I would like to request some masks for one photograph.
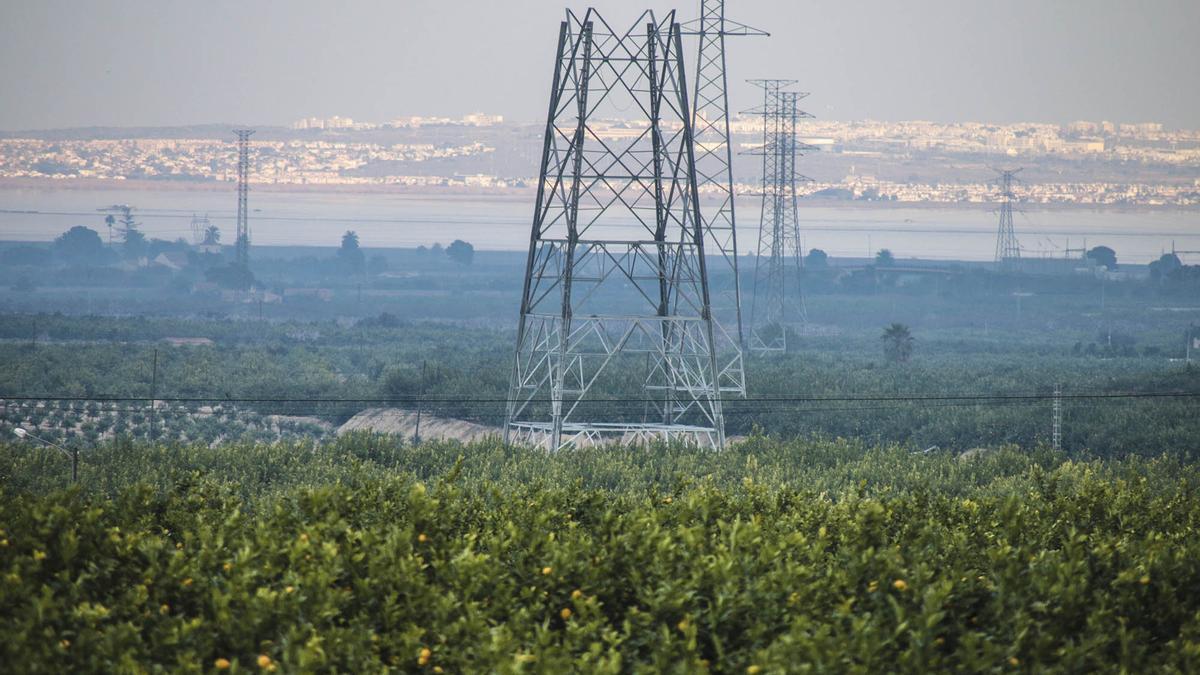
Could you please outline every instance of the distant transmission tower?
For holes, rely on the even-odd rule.
[[[763,146],[751,153],[763,155],[763,171],[761,187],[762,204],[751,308],[751,350],[763,352],[785,352],[788,328],[807,321],[801,282],[802,263],[797,202],[797,183],[811,179],[796,173],[796,158],[810,146],[799,143],[796,136],[796,121],[812,116],[798,109],[797,103],[806,93],[782,91],[794,80],[751,80],[764,90],[764,102],[761,108],[750,111],[763,117]]]
[[[248,267],[250,239],[248,220],[249,137],[253,134],[255,130],[239,129],[234,132],[237,136],[238,149],[237,220],[236,243],[236,263],[243,267]]]
[[[1014,231],[1012,202],[1015,198],[1013,187],[1015,176],[1022,169],[1018,168],[1013,170],[998,170],[1000,175],[993,181],[1000,187],[998,196],[1001,200],[999,225],[996,243],[995,262],[1002,266],[1011,266],[1020,260],[1020,248]]]
[[[638,441],[681,439],[715,448],[724,447],[724,426],[701,222],[696,185],[691,121],[679,27],[671,11],[661,21],[647,11],[627,30],[614,30],[593,8],[581,16],[569,11],[560,29],[507,407],[506,437],[552,449],[607,440]],[[635,135],[607,133],[610,120],[622,112],[633,117],[626,122]],[[637,399],[637,409],[620,405]]]
[[[1052,447],[1056,450],[1061,449],[1061,429],[1062,417],[1061,384],[1056,383],[1054,387],[1053,408],[1053,416]]]
[[[194,245],[199,245],[204,243],[207,230],[211,224],[207,215],[201,216],[193,215],[190,225]]]
[[[709,199],[701,202],[701,215],[704,227],[706,255],[716,259],[716,268],[710,276],[719,370],[718,379],[722,392],[745,397],[746,387],[743,354],[746,348],[742,311],[741,279],[739,274],[734,182],[732,172],[732,149],[730,139],[725,43],[725,36],[767,36],[766,32],[725,19],[724,0],[702,0],[700,17],[684,25],[683,35],[697,35],[699,43],[697,69],[695,74],[693,119],[697,189],[709,195]]]

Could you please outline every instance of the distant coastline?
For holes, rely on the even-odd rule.
[[[423,199],[446,197],[467,201],[532,202],[536,191],[532,188],[483,188],[471,186],[341,185],[333,184],[251,183],[252,192],[277,194],[332,195],[351,195],[358,194],[406,196]],[[83,191],[143,191],[149,193],[162,192],[233,193],[235,183],[223,181],[188,181],[122,180],[90,178],[67,178],[61,179],[0,177],[0,190]],[[800,203],[828,208],[881,209],[977,210],[989,208],[990,204],[983,202],[881,201],[802,197]],[[1133,213],[1163,212],[1200,213],[1200,205],[1099,204],[1045,203],[1022,203],[1021,208],[1026,211]],[[757,199],[751,195],[739,195],[739,202]]]

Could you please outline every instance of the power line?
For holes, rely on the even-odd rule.
[[[193,403],[302,403],[326,404],[347,403],[377,404],[406,403],[502,404],[507,402],[507,398],[431,398],[426,396],[354,398],[314,398],[284,397],[266,398],[231,397],[162,397],[99,395],[94,396],[22,395],[15,396],[0,394],[0,401],[136,402]],[[743,399],[745,403],[891,402],[961,401],[972,402],[1009,401],[1040,401],[1056,398],[1054,393],[1032,394],[926,394],[859,396],[758,397]],[[1156,391],[1152,392],[1111,392],[1063,394],[1058,397],[1062,400],[1149,399],[1200,398],[1200,392],[1178,391]],[[593,404],[636,403],[656,402],[660,399],[642,398],[610,398],[579,402]],[[531,403],[551,403],[552,398],[527,399]]]
[[[458,216],[365,217],[295,216],[271,215],[269,211],[254,210],[255,221],[373,224],[421,224],[436,225],[459,224],[486,224],[491,228],[515,228],[526,229],[528,218],[515,216],[489,216],[486,221],[482,218],[468,219]],[[945,234],[995,236],[995,230],[988,226],[973,228],[957,226],[937,227],[907,227],[899,225],[829,225],[829,218],[807,218],[802,216],[796,221],[810,230],[831,233],[881,232],[903,234]],[[1184,239],[1195,239],[1196,234],[1181,231],[1145,231],[1105,232],[1105,238],[1138,237],[1174,237]],[[61,211],[0,209],[0,215],[43,216],[69,216],[86,217],[95,215],[94,211]],[[142,218],[190,220],[194,217],[193,210],[143,209],[137,210]],[[1037,229],[1037,235],[1052,237],[1083,236],[1077,231]],[[209,209],[206,214],[211,219],[236,220],[236,213]],[[153,228],[154,233],[169,232],[188,233],[190,228],[170,229]],[[636,223],[630,223],[629,228],[637,228]]]
[[[756,407],[751,410],[739,410],[735,413],[743,416],[758,413],[791,413],[869,411],[890,410],[905,410],[909,407],[899,405],[816,408],[799,408],[795,404],[770,407]],[[935,402],[921,407],[931,408],[950,407],[967,407],[984,405],[997,406],[1012,406],[1032,404],[1037,401],[1020,400],[1014,401],[979,402],[975,401],[943,402]],[[221,415],[232,411],[224,410],[211,410],[205,411],[180,407],[158,407],[157,412],[161,415],[191,414],[196,415]],[[147,413],[148,407],[113,407],[99,409],[99,413]],[[293,412],[297,410],[319,412],[320,408],[314,406],[306,408],[291,408]],[[436,401],[423,400],[419,402],[426,411]],[[85,408],[70,408],[65,412],[87,412]],[[264,413],[264,415],[283,415],[286,413]],[[594,403],[612,403],[615,401],[594,401]],[[164,403],[165,399],[155,399],[159,403]],[[736,402],[744,405],[745,400]],[[12,407],[21,407],[20,403]]]

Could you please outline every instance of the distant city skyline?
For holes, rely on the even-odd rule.
[[[937,203],[987,202],[996,163],[1019,162],[1026,166],[1024,200],[1035,203],[1089,205],[1200,206],[1200,130],[1170,131],[1155,123],[1072,122],[1066,125],[1026,123],[1009,124],[806,120],[800,137],[811,150],[802,160],[813,181],[805,184],[802,192],[839,198]],[[416,190],[450,188],[495,190],[526,189],[537,181],[532,172],[540,143],[527,126],[505,122],[498,115],[470,114],[463,117],[400,117],[383,126],[342,117],[301,119],[288,128],[262,128],[252,143],[250,178],[253,183],[300,186],[386,186]],[[38,135],[33,133],[0,139],[0,180],[183,181],[192,183],[230,181],[234,165],[231,133],[208,127],[195,136],[185,127],[139,136],[140,130]],[[757,166],[744,152],[760,143],[762,119],[754,116],[731,123],[742,193],[753,193]],[[591,120],[590,133],[601,141],[619,143],[644,135],[646,121]]]
[[[331,11],[329,3],[312,1],[175,3],[146,0],[49,1],[5,4],[0,12],[0,128],[7,131],[90,126],[171,126],[211,123],[287,126],[299,118],[340,116],[382,122],[400,115],[459,116],[481,110],[517,122],[543,119],[562,2],[544,0],[352,2]],[[744,78],[789,77],[814,94],[805,102],[818,119],[1069,123],[1073,121],[1160,122],[1171,128],[1200,128],[1200,91],[1193,85],[1200,47],[1192,34],[1200,22],[1200,4],[1190,0],[1160,0],[1139,4],[1110,0],[1015,1],[1007,3],[967,3],[951,0],[786,3],[728,0],[729,17],[771,31],[771,38],[729,39],[732,105],[740,109],[756,102]],[[631,22],[645,6],[661,12],[677,6],[681,20],[694,17],[699,0],[671,3],[654,0],[594,0],[590,3],[616,24]]]

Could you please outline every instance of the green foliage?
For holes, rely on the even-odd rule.
[[[902,363],[910,360],[913,351],[914,339],[908,326],[900,323],[894,323],[886,327],[881,337],[884,347],[884,355],[889,361]]]
[[[366,264],[365,255],[359,245],[359,238],[356,232],[348,230],[342,237],[340,247],[337,252],[337,261],[344,274],[358,275],[364,271]]]
[[[454,240],[445,250],[446,255],[452,260],[462,265],[470,265],[473,260],[475,251],[473,245],[467,242],[460,240]]]
[[[1087,251],[1086,256],[1097,264],[1106,267],[1109,271],[1117,269],[1117,257],[1115,252],[1112,248],[1105,246],[1097,246]]]
[[[141,257],[146,255],[148,247],[148,242],[145,235],[130,224],[123,232],[123,245],[122,250],[124,257],[128,260],[136,260]]]
[[[5,265],[17,268],[34,267],[46,268],[51,266],[53,259],[53,249],[40,245],[14,245],[0,250],[0,265]]]
[[[255,284],[255,275],[246,267],[236,263],[231,263],[212,267],[206,270],[205,275],[207,280],[217,284],[223,288],[233,290],[248,290]]]
[[[205,228],[203,235],[203,245],[210,246],[219,244],[221,235],[219,227],[215,225],[210,225]]]
[[[359,435],[322,447],[247,444],[216,448],[113,445],[86,456],[79,489],[48,491],[41,482],[58,461],[20,446],[0,446],[0,659],[32,671],[213,670],[223,658],[236,670],[483,672],[653,671],[786,672],[807,668],[831,671],[1195,671],[1200,660],[1200,541],[1192,530],[1200,515],[1197,469],[1167,459],[1078,463],[1042,450],[1030,456],[1005,449],[967,459],[834,441],[781,444],[758,436],[720,455],[677,447],[603,449],[553,454],[506,448],[497,442],[411,446],[386,437]]]
[[[829,257],[826,252],[821,249],[813,248],[805,255],[804,262],[805,268],[813,270],[823,270],[829,267],[828,262]]]
[[[154,349],[159,348],[158,396],[227,399],[367,399],[348,403],[238,403],[235,410],[292,416],[315,416],[337,425],[365,407],[392,405],[411,408],[423,392],[425,413],[497,425],[502,422],[514,337],[510,331],[415,322],[396,315],[382,314],[357,324],[278,322],[20,315],[0,324],[0,396],[97,396],[150,397]],[[1142,354],[1164,342],[1154,334],[1137,333],[1137,351],[1115,349],[1131,330],[1112,330],[1114,348],[1097,349],[1096,356],[1072,355],[1071,344],[1040,334],[1019,335],[920,329],[920,348],[903,367],[883,367],[879,322],[864,323],[861,330],[829,336],[791,336],[787,355],[747,357],[751,400],[725,400],[726,425],[730,435],[745,435],[756,426],[781,439],[814,434],[962,450],[1011,443],[1031,448],[1050,439],[1050,400],[908,401],[905,395],[1050,394],[1059,382],[1067,395],[1133,392],[1200,392],[1200,368]],[[1064,447],[1072,452],[1111,456],[1147,452],[1197,458],[1200,423],[1193,398],[1067,399],[1064,403]],[[207,418],[196,402],[185,412],[164,413],[164,422],[193,415],[202,434],[187,439],[228,440],[243,434],[241,426]],[[598,388],[610,397],[642,398],[638,379],[613,377]],[[169,336],[208,337],[216,346],[167,348],[152,343]],[[643,404],[613,405],[615,413],[641,417]],[[1071,342],[1099,339],[1093,326],[1072,336]],[[887,302],[863,307],[868,314],[888,312]],[[1182,353],[1182,327],[1168,335]],[[125,408],[148,408],[148,401],[126,403]],[[420,375],[422,361],[429,363],[423,388]]]
[[[106,251],[102,240],[97,232],[84,226],[74,226],[54,241],[53,247],[54,253],[69,264],[102,264],[105,259]]]

